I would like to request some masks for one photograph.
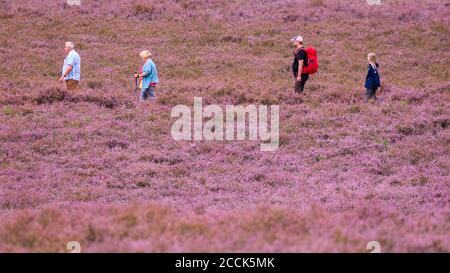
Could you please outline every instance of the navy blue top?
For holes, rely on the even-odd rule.
[[[379,67],[378,63],[376,63],[376,68],[369,64],[367,76],[365,82],[365,88],[372,89],[373,89],[377,88],[381,86],[380,81],[380,79],[378,71],[378,67]]]

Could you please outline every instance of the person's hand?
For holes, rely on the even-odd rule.
[[[134,73],[134,78],[139,78],[139,74],[137,72],[135,75]]]
[[[301,76],[298,76],[296,79],[297,81],[301,81]]]
[[[64,76],[60,77],[58,81],[61,83],[65,82],[64,81],[64,77],[62,77]]]

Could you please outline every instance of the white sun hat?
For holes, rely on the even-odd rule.
[[[290,40],[294,42],[296,41],[299,42],[303,42],[303,37],[299,35],[294,37]]]

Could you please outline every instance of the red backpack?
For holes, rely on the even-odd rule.
[[[310,47],[305,50],[307,55],[308,65],[307,67],[303,67],[302,72],[302,73],[307,74],[313,74],[317,72],[318,70],[319,65],[318,62],[318,58],[316,49],[312,47]]]

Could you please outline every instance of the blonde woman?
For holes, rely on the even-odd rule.
[[[380,82],[380,78],[378,69],[379,65],[376,61],[377,57],[375,53],[369,53],[367,57],[368,63],[369,61],[368,72],[366,78],[365,84],[366,92],[366,99],[368,100],[372,99],[377,100],[376,93],[377,89],[381,86]]]
[[[143,101],[147,100],[149,98],[155,98],[155,92],[156,86],[159,82],[157,74],[157,69],[155,63],[151,60],[152,53],[148,50],[143,50],[139,55],[144,62],[143,68],[141,73],[134,74],[135,78],[142,78],[140,86],[141,89],[140,100]]]

